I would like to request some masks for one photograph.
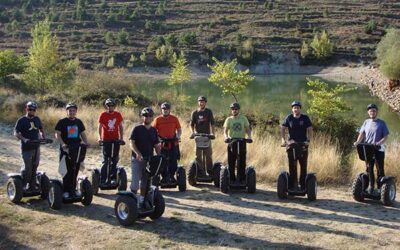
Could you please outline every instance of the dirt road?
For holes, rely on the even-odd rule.
[[[22,248],[27,249],[97,249],[101,248],[124,249],[148,248],[152,249],[165,248],[170,249],[243,248],[346,249],[371,249],[375,248],[400,249],[400,206],[398,202],[392,207],[385,207],[376,202],[358,203],[351,198],[349,187],[339,188],[319,188],[317,201],[311,203],[304,198],[292,198],[282,201],[277,198],[274,184],[258,185],[256,195],[238,192],[227,195],[222,194],[210,185],[205,185],[198,187],[190,187],[183,193],[173,190],[162,192],[166,200],[166,211],[162,218],[155,221],[144,219],[130,227],[121,227],[115,218],[113,208],[116,197],[114,191],[101,192],[99,196],[95,197],[91,206],[85,208],[80,204],[64,205],[60,211],[49,210],[47,202],[34,198],[24,199],[21,204],[16,205],[8,201],[5,193],[6,173],[18,171],[21,163],[19,144],[11,135],[11,128],[3,126],[0,131],[0,249]],[[43,146],[40,170],[44,170],[51,176],[56,177],[58,155],[55,144],[51,147]],[[99,149],[91,149],[87,161],[87,167],[94,167],[99,161]]]

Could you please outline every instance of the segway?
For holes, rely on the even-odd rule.
[[[312,201],[316,200],[317,194],[317,181],[315,173],[307,173],[305,180],[305,186],[306,187],[302,188],[296,185],[296,186],[290,189],[289,188],[289,172],[284,171],[279,174],[277,185],[277,194],[280,199],[284,199],[288,197],[288,195],[295,196],[303,196],[307,195],[308,200]],[[287,145],[282,145],[282,147],[286,147],[287,152],[291,150],[293,151],[293,157],[292,161],[295,161],[297,168],[297,162],[301,157],[303,153],[308,147],[308,143],[304,142],[294,142]]]
[[[222,166],[220,172],[220,191],[223,193],[228,193],[230,189],[235,190],[242,190],[247,189],[247,193],[256,193],[256,172],[253,166],[246,167],[245,172],[245,182],[235,181],[237,182],[231,182],[230,179],[229,166]],[[241,154],[239,144],[242,143],[252,143],[252,139],[238,138],[230,138],[225,140],[225,142],[230,144],[230,146],[237,142],[237,149],[236,170],[238,168],[240,161]]]
[[[124,226],[128,226],[134,223],[138,218],[142,218],[149,217],[153,220],[157,219],[163,215],[165,208],[165,202],[163,197],[157,186],[151,185],[152,178],[158,175],[163,171],[167,164],[167,159],[162,156],[153,156],[145,161],[147,161],[147,165],[143,174],[147,176],[147,180],[144,200],[143,207],[139,207],[138,197],[135,193],[128,191],[121,191],[117,193],[118,196],[115,203],[114,210],[116,216],[119,223]]]
[[[212,169],[207,169],[206,158],[204,154],[204,150],[209,149],[211,142],[209,141],[215,139],[214,135],[203,133],[196,133],[189,138],[193,140],[194,138],[197,150],[201,150],[201,154],[203,166],[201,166],[195,159],[191,164],[188,173],[188,181],[190,185],[195,186],[198,182],[203,183],[210,183],[214,182],[215,187],[219,187],[220,179],[220,171],[222,164],[219,162],[215,162],[212,167]]]
[[[167,189],[174,188],[178,187],[179,191],[183,192],[186,191],[187,186],[186,185],[186,173],[185,169],[182,165],[178,165],[176,172],[177,173],[168,173],[170,174],[174,176],[175,176],[176,181],[175,181],[170,178],[167,179],[166,182],[161,182],[160,179],[161,172],[157,175],[152,178],[152,183],[153,185],[161,188],[162,189]],[[160,138],[161,144],[162,149],[161,150],[163,154],[163,148],[167,148],[178,141],[177,138]],[[170,150],[166,150],[167,152],[165,156],[168,163],[171,151]],[[167,168],[168,171],[168,165],[166,168]]]
[[[78,176],[77,178],[73,178],[73,185],[75,192],[70,193],[68,198],[63,196],[63,185],[62,181],[55,179],[50,180],[50,187],[48,197],[48,203],[51,208],[56,210],[60,209],[63,203],[68,204],[72,203],[81,202],[85,207],[91,204],[93,197],[93,192],[92,187],[90,182],[86,176]],[[79,144],[77,151],[76,159],[75,160],[71,154],[71,147],[69,147],[69,152],[63,157],[67,157],[71,160],[74,160],[74,167],[73,165],[74,176],[77,176],[79,169],[79,164],[84,160],[87,146],[83,144]]]
[[[121,140],[114,140],[112,141],[101,141],[99,146],[111,145],[111,152],[107,152],[107,166],[103,169],[100,170],[96,168],[92,170],[91,180],[93,192],[94,196],[98,194],[99,189],[103,190],[107,190],[118,189],[118,191],[122,191],[127,189],[127,176],[126,172],[123,167],[116,166],[116,175],[112,177],[112,163],[113,165],[112,158],[119,156],[114,152],[115,145],[125,145],[125,142]],[[104,176],[106,177],[104,182],[101,181]]]
[[[375,200],[380,200],[383,205],[390,206],[394,203],[396,195],[396,186],[395,177],[391,176],[385,176],[378,179],[378,189],[373,193],[369,193],[367,190],[369,186],[369,177],[368,173],[359,173],[353,182],[352,187],[352,194],[355,201],[363,202],[365,198]],[[357,149],[358,155],[360,160],[365,161],[366,167],[368,171],[368,162],[375,161],[375,150],[379,150],[380,146],[372,144],[366,143],[360,143],[357,145]],[[373,169],[371,172],[373,173]]]
[[[36,179],[34,179],[36,185],[28,189],[26,181],[23,177],[24,173],[8,173],[7,190],[7,195],[10,201],[14,203],[19,203],[23,197],[27,197],[40,196],[42,200],[47,198],[50,183],[49,179],[45,173],[46,172],[38,171],[32,174],[36,175],[31,177]],[[44,144],[48,144],[54,142],[50,139],[40,139],[36,140],[28,140],[27,144],[33,145]],[[32,162],[36,161],[37,150],[39,150],[39,147],[37,147],[33,155]]]

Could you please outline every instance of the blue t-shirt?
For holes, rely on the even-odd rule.
[[[367,143],[371,143],[373,144],[379,141],[390,133],[384,121],[380,119],[372,120],[373,119],[368,119],[366,120],[365,120],[360,130],[360,133],[365,133],[365,137],[364,141]]]
[[[74,145],[78,144],[82,141],[81,140],[80,136],[83,131],[85,131],[85,128],[81,120],[77,118],[74,119],[64,118],[60,120],[59,120],[55,128],[56,131],[60,131],[62,140],[68,145]]]
[[[149,158],[147,157],[153,156],[154,149],[154,145],[158,144],[159,143],[157,131],[154,127],[150,127],[148,130],[144,125],[141,124],[134,127],[131,133],[130,140],[134,140],[134,142],[137,148],[140,152],[144,158]],[[132,157],[136,159],[136,154],[132,151]]]
[[[303,142],[307,140],[307,128],[311,127],[312,125],[311,121],[307,115],[301,114],[299,118],[295,118],[292,113],[283,120],[282,125],[283,126],[288,128],[288,140],[293,140],[297,142]]]
[[[29,118],[26,116],[22,116],[24,117],[19,118],[16,123],[15,128],[14,128],[17,133],[21,133],[23,137],[31,140],[35,140],[39,139],[39,130],[43,129],[41,120],[36,116]],[[34,149],[40,145],[35,145],[27,144],[21,141],[21,149],[24,150],[30,150]]]

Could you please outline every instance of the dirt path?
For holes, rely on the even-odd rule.
[[[120,227],[114,215],[113,207],[116,197],[113,191],[101,192],[89,207],[84,207],[80,204],[64,205],[60,211],[49,210],[46,202],[35,198],[23,199],[23,204],[15,205],[7,200],[5,192],[6,173],[18,171],[21,161],[19,157],[19,144],[11,135],[11,127],[1,127],[0,135],[0,249],[20,248],[47,249],[61,248],[65,249],[96,249],[100,248],[127,249],[149,248],[153,249],[164,248],[172,249],[235,248],[266,248],[349,249],[372,248],[400,249],[400,206],[397,202],[394,207],[384,207],[377,202],[359,203],[353,201],[348,188],[319,188],[318,201],[310,202],[303,198],[293,198],[283,201],[277,199],[274,185],[259,185],[257,193],[252,195],[238,192],[228,195],[222,194],[212,186],[206,185],[197,188],[191,187],[184,194],[174,190],[162,192],[166,200],[166,211],[162,218],[155,221],[145,219],[128,228]],[[51,176],[56,176],[56,162],[58,155],[55,145],[51,147],[42,147],[42,155],[41,168]],[[94,148],[89,154],[86,166],[94,166],[98,163],[100,151]]]

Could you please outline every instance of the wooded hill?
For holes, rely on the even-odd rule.
[[[253,64],[270,59],[272,54],[292,52],[300,57],[300,51],[303,41],[310,43],[315,35],[325,29],[334,45],[333,56],[327,63],[340,59],[369,62],[373,59],[376,46],[388,27],[400,28],[400,2],[393,0],[378,1],[374,0],[302,0],[290,1],[286,0],[240,1],[235,0],[223,1],[191,0],[169,1],[89,0],[0,0],[0,50],[13,49],[20,53],[26,54],[31,42],[30,30],[35,22],[48,18],[51,22],[53,31],[60,40],[60,50],[66,58],[79,58],[82,66],[92,68],[111,66],[134,67],[138,65],[157,66],[168,65],[175,52],[178,56],[182,50],[191,64],[209,64],[213,56],[220,58],[237,58],[242,64]],[[312,59],[302,60],[303,63],[320,63]]]

